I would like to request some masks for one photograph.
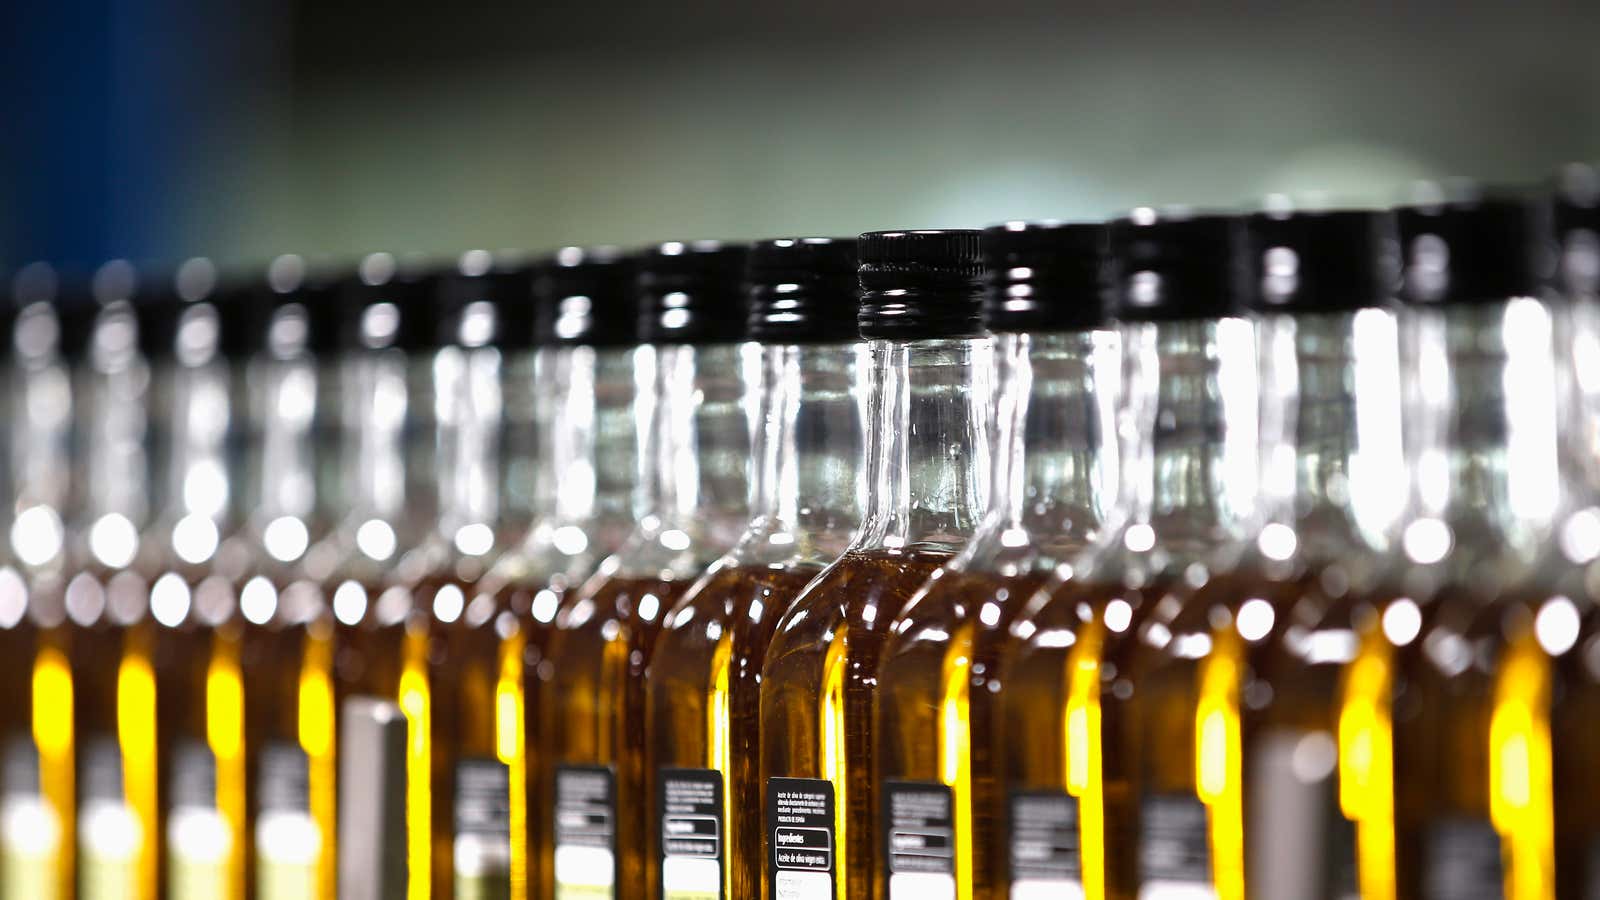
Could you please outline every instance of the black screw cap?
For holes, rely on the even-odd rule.
[[[1559,180],[1555,212],[1555,226],[1560,249],[1559,281],[1561,289],[1570,295],[1592,297],[1600,293],[1600,170],[1585,164],[1575,164],[1564,168]]]
[[[1430,305],[1500,301],[1517,296],[1543,296],[1553,284],[1556,262],[1552,209],[1548,198],[1515,192],[1484,194],[1458,188],[1454,197],[1399,208],[1396,213],[1403,254],[1402,299],[1411,304]]]
[[[434,308],[436,273],[415,260],[400,260],[391,254],[379,252],[363,256],[354,273],[344,280],[338,291],[340,347],[346,350],[376,350],[393,348],[411,352],[428,350],[436,345],[439,330],[435,324]]]
[[[1392,305],[1399,285],[1399,243],[1392,214],[1359,209],[1256,213],[1247,219],[1243,295],[1245,306],[1259,312],[1314,313],[1339,312]]]
[[[34,262],[20,268],[9,277],[6,306],[0,318],[0,347],[18,363],[25,366],[35,362],[43,362],[67,353],[69,340],[64,331],[67,323],[61,309],[63,295],[71,291],[73,287],[53,265],[43,262]],[[74,335],[80,348],[84,339],[83,335]],[[79,306],[88,305],[80,300]],[[80,333],[87,330],[79,326]]]
[[[672,242],[658,244],[640,257],[636,285],[637,292],[639,341],[646,343],[711,344],[744,341],[748,316],[743,285],[748,246],[714,241]]]
[[[455,267],[441,274],[437,282],[435,339],[439,344],[472,347],[492,346],[510,350],[523,349],[532,345],[534,337],[534,283],[538,268],[511,252],[492,253],[486,250],[471,250],[462,254]]]
[[[632,261],[615,247],[568,247],[560,250],[543,264],[535,281],[534,340],[539,345],[589,345],[599,347],[628,347],[638,344],[638,311],[634,292],[635,268]]]
[[[1113,318],[1133,322],[1148,322],[1219,318],[1236,314],[1239,306],[1238,264],[1241,224],[1237,217],[1214,214],[1197,214],[1184,210],[1160,211],[1141,209],[1111,225],[1111,311]]]
[[[1038,332],[1091,330],[1104,324],[1103,305],[1107,228],[1099,223],[1011,222],[985,229],[982,242],[987,278],[983,317],[991,332]]]
[[[973,230],[914,230],[864,233],[858,239],[860,298],[858,325],[862,338],[904,340],[982,336],[983,265],[980,232]]]
[[[855,341],[859,332],[854,320],[859,304],[856,239],[849,238],[806,237],[760,241],[751,247],[746,276],[749,307],[748,336],[751,340],[783,344],[839,342]]]

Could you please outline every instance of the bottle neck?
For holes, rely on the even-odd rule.
[[[221,358],[213,358],[193,365],[169,359],[155,365],[157,408],[165,413],[166,419],[157,430],[165,462],[159,523],[171,529],[171,547],[183,561],[196,564],[210,560],[218,545],[233,499],[228,453],[229,429],[233,423],[230,368]]]
[[[1562,491],[1557,434],[1558,395],[1551,308],[1529,297],[1500,302],[1413,311],[1405,328],[1413,370],[1407,415],[1413,510],[1404,535],[1407,553],[1418,562],[1433,562],[1455,546],[1531,553],[1560,501]]]
[[[868,345],[871,354],[868,411],[868,477],[866,518],[854,548],[958,550],[974,533],[984,512],[991,473],[989,440],[992,426],[992,348],[988,339],[945,339],[911,342],[877,340]]]
[[[1587,295],[1574,298],[1556,334],[1566,336],[1558,340],[1557,350],[1564,404],[1563,453],[1564,479],[1582,506],[1600,506],[1600,369],[1593,361],[1600,358],[1600,298]]]
[[[319,371],[317,362],[306,354],[285,358],[263,357],[250,364],[251,417],[254,423],[251,445],[256,458],[252,466],[259,494],[252,510],[267,552],[282,563],[297,560],[308,546],[318,509],[318,484],[314,427],[319,415]]]
[[[70,369],[56,352],[54,340],[29,340],[29,331],[57,330],[54,312],[47,303],[36,303],[18,313],[16,324],[17,340],[9,376],[12,410],[8,418],[9,440],[8,488],[15,501],[12,515],[35,506],[47,508],[59,515],[68,507],[71,484],[71,462],[72,418],[75,411]]]
[[[1271,558],[1286,559],[1299,550],[1301,541],[1318,542],[1323,556],[1347,552],[1359,545],[1379,547],[1400,510],[1404,461],[1400,438],[1399,358],[1396,318],[1387,310],[1371,309],[1341,313],[1268,316],[1257,325],[1261,377],[1260,426],[1261,465],[1260,496],[1264,521],[1282,528],[1264,529],[1260,548]]]
[[[642,348],[638,358],[639,488],[636,500],[644,533],[660,535],[663,548],[677,552],[699,544],[702,555],[718,553],[736,544],[749,520],[749,477],[754,396],[746,389],[756,376],[745,368],[756,360],[748,345],[664,345]]]
[[[408,355],[396,350],[360,351],[349,355],[342,370],[345,435],[343,442],[342,478],[359,544],[368,555],[382,560],[394,552],[398,540],[402,548],[413,545],[436,523],[437,487],[434,462],[436,451],[434,360],[429,354]],[[363,538],[361,528],[373,537]]]
[[[80,512],[90,538],[90,551],[108,565],[121,566],[133,561],[135,532],[146,524],[152,508],[148,487],[150,427],[147,417],[151,376],[149,364],[137,351],[137,326],[132,309],[123,302],[106,307],[96,319],[85,364],[80,367],[75,441],[79,449],[82,492]],[[102,547],[96,531],[121,537]]]
[[[484,556],[495,547],[498,518],[498,432],[503,408],[501,385],[502,359],[498,349],[448,347],[436,352],[433,362],[434,407],[437,442],[435,464],[440,536],[466,556]]]
[[[538,432],[541,448],[540,457],[550,462],[541,468],[538,506],[551,510],[550,520],[558,527],[572,526],[582,534],[596,529],[613,533],[612,546],[635,524],[635,475],[640,465],[634,398],[637,350],[597,350],[587,345],[546,350],[553,387],[540,405]]]
[[[751,525],[739,553],[749,561],[766,558],[831,560],[844,551],[860,523],[864,491],[862,419],[858,397],[866,374],[865,344],[821,344],[817,345],[771,345],[762,347],[758,423],[752,454]]]
[[[1177,560],[1197,558],[1243,531],[1251,511],[1256,479],[1256,382],[1253,330],[1249,322],[1238,319],[1131,323],[1123,327],[1124,400],[1118,419],[1123,434],[1122,529],[1127,548],[1141,553],[1156,547]]]
[[[519,351],[505,355],[500,385],[502,400],[502,414],[498,432],[498,489],[501,523],[515,533],[526,534],[532,527],[537,517],[549,512],[550,506],[539,506],[540,471],[548,465],[539,430],[539,406],[554,389],[550,374],[547,356],[535,351]]]
[[[966,563],[970,568],[1001,564],[1002,557],[1017,565],[1028,565],[1025,556],[1041,567],[1050,567],[1090,543],[1099,529],[1114,491],[1116,449],[1109,439],[1112,394],[1102,386],[1102,377],[1116,366],[1117,337],[1109,332],[1006,333],[996,335],[997,411],[997,440],[986,537],[993,532],[993,546],[986,546]]]

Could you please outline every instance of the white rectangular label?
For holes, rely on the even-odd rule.
[[[832,876],[827,872],[782,870],[776,873],[774,881],[776,900],[832,900],[833,896]]]
[[[1209,886],[1186,882],[1174,882],[1152,881],[1141,886],[1138,896],[1139,900],[1217,900],[1217,893]]]
[[[615,872],[615,860],[612,851],[606,848],[577,845],[565,845],[554,848],[554,877],[558,894],[564,890],[575,889],[603,889],[608,891],[614,886]]]
[[[1084,900],[1084,894],[1081,884],[1075,881],[1060,879],[1024,879],[1012,883],[1009,896],[1011,900]]]
[[[955,878],[949,874],[930,872],[893,873],[889,878],[888,891],[891,900],[954,900],[956,893]]]
[[[708,897],[715,898],[721,896],[721,864],[717,859],[670,856],[664,858],[662,864],[662,888],[664,896],[668,898]]]

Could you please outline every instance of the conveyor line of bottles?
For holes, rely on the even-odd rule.
[[[0,897],[19,898],[505,897],[520,900],[931,900],[1585,897],[1600,876],[1600,226],[1594,170],[1574,166],[1548,188],[1442,194],[1392,210],[1279,210],[1237,215],[1142,209],[1109,223],[1014,223],[987,229],[564,251],[530,259],[475,251],[446,266],[374,253],[346,271],[285,255],[261,272],[230,273],[200,258],[166,270],[111,261],[84,278],[37,263],[10,279],[5,445],[12,512],[0,581]]]

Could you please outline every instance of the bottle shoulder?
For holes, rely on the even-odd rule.
[[[842,636],[845,642],[866,638],[876,647],[910,599],[933,573],[950,560],[951,554],[935,551],[895,551],[879,549],[850,551],[830,565],[803,589],[779,622],[767,656],[766,671],[772,672],[798,658],[822,659],[837,636]]]

